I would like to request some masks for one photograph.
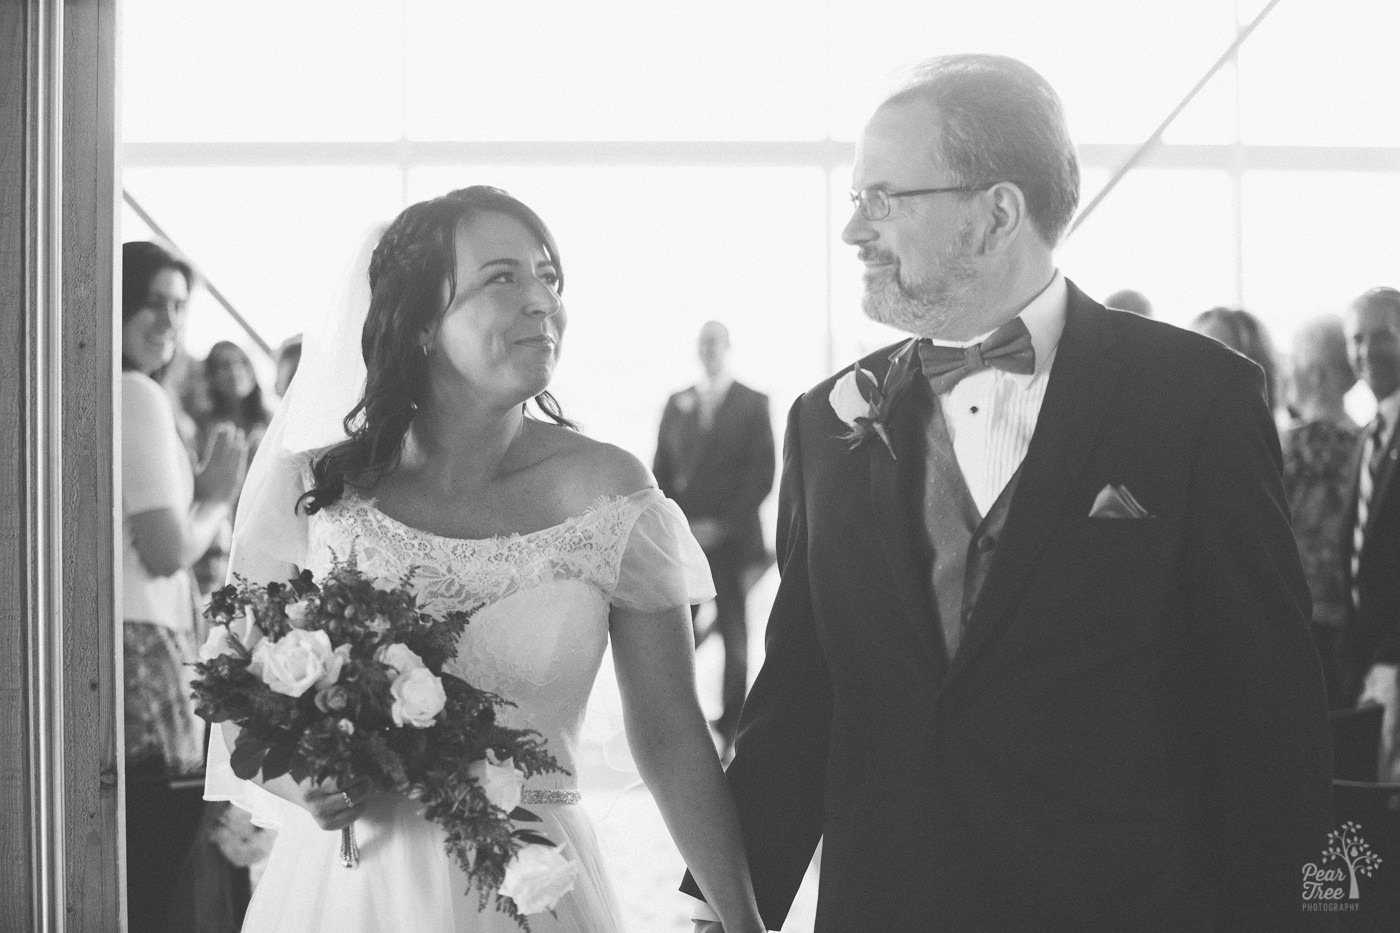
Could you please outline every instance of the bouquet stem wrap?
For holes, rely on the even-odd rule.
[[[342,865],[348,869],[353,869],[358,867],[360,859],[360,852],[356,839],[353,824],[342,827],[339,857]]]

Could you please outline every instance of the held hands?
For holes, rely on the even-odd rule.
[[[244,479],[247,455],[247,442],[244,433],[232,423],[224,422],[215,426],[208,440],[199,465],[196,469],[194,482],[196,502],[227,503],[235,499]]]

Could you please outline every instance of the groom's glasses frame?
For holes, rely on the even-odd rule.
[[[891,209],[890,201],[894,198],[957,192],[969,192],[985,190],[1000,182],[996,181],[975,185],[943,187],[897,191],[889,191],[880,187],[874,187],[850,191],[849,196],[853,205],[867,221],[878,221],[887,218]]]

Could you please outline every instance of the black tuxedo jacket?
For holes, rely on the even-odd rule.
[[[705,518],[719,521],[724,539],[716,549],[741,561],[759,561],[765,555],[758,509],[773,487],[775,472],[775,449],[767,396],[734,381],[716,412],[709,431],[700,427],[698,390],[690,388],[670,396],[663,413],[653,469],[661,490],[676,502],[690,520]]]
[[[1067,320],[1043,405],[994,558],[955,658],[945,661],[919,541],[921,507],[909,475],[923,469],[917,406],[900,404],[892,421],[897,460],[877,441],[850,451],[828,399],[835,376],[800,397],[789,414],[780,497],[779,560],[783,576],[767,630],[766,660],[744,708],[729,778],[737,800],[760,906],[770,928],[780,928],[819,837],[825,837],[817,931],[1091,931],[1294,930],[1328,920],[1302,911],[1301,867],[1319,860],[1331,825],[1327,705],[1318,661],[1307,629],[1310,607],[1281,489],[1279,440],[1263,403],[1259,368],[1212,341],[1163,323],[1103,308],[1071,285]],[[1153,518],[1089,518],[1097,494],[1109,483],[1125,484]],[[888,366],[888,348],[861,361],[879,378]]]
[[[1354,582],[1359,598],[1345,621],[1341,645],[1344,696],[1355,697],[1360,691],[1366,672],[1376,663],[1400,664],[1400,487],[1400,430],[1392,434],[1373,489],[1364,543],[1356,576],[1351,575],[1353,539],[1357,500],[1356,488],[1363,445],[1358,445],[1357,460],[1353,467],[1349,519],[1346,525],[1342,554],[1349,590]]]

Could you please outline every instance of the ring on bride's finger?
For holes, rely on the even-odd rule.
[[[349,792],[342,791],[341,796],[348,810],[356,805],[355,802],[348,793]]]

